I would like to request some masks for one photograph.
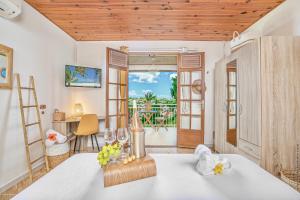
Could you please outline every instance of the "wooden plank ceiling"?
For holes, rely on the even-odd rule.
[[[210,41],[231,40],[233,31],[243,31],[285,0],[27,0],[25,1],[39,11],[77,41],[124,40],[206,40]]]

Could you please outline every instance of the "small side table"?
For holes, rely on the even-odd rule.
[[[154,130],[155,128],[155,127],[151,121],[151,117],[152,118],[154,114],[158,113],[158,111],[153,111],[155,110],[147,111],[143,110],[139,112],[144,116],[146,120],[144,125],[149,124]]]

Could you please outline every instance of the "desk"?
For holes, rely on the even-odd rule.
[[[66,136],[68,136],[72,135],[73,132],[76,131],[77,128],[80,121],[81,117],[70,117],[63,121],[54,121],[52,122],[53,126],[53,129],[57,131]],[[105,121],[105,117],[103,116],[98,116],[98,120],[100,124],[101,121]]]
[[[81,118],[82,117],[70,117],[63,121],[53,121],[52,124],[53,129],[68,137],[69,138],[73,138],[72,136],[75,131],[76,131]],[[87,145],[87,138],[85,138],[85,139],[82,143],[83,145],[81,149],[82,151]],[[100,125],[100,122],[105,121],[105,117],[103,116],[98,116],[98,121]],[[74,149],[71,146],[71,141],[70,144],[70,149]],[[72,139],[71,140],[72,142]]]

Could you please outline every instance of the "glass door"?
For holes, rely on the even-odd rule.
[[[236,60],[233,61],[227,64],[227,142],[235,146],[237,145],[237,94],[237,73],[236,68],[237,64]]]
[[[128,127],[128,54],[120,51],[109,48],[107,48],[107,56],[106,79],[106,128],[121,128]]]
[[[204,110],[205,90],[204,75],[205,77],[204,64],[204,53],[195,53],[191,54],[181,54],[179,58],[178,77],[178,96],[177,105],[178,109],[177,134],[177,145],[180,147],[184,147],[193,148],[200,144],[204,144]]]

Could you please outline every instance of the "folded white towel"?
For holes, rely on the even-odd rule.
[[[45,141],[45,145],[48,147],[54,145],[56,141],[51,140],[47,139]]]
[[[223,165],[223,172],[228,171],[231,167],[231,163],[225,158],[221,158],[217,155],[213,154],[212,153],[210,149],[204,145],[198,145],[194,153],[194,156],[196,163],[195,169],[202,175],[212,175],[214,174],[214,170],[216,166],[216,165],[221,164]]]
[[[67,137],[59,133],[57,135],[57,143],[61,144],[66,142],[67,138]]]
[[[196,161],[198,162],[201,157],[201,156],[206,155],[211,156],[212,154],[211,150],[206,146],[201,144],[199,145],[198,145],[194,153],[195,162]]]
[[[196,169],[200,174],[205,176],[208,175],[213,175],[214,173],[213,169],[215,168],[218,158],[218,156],[214,155],[208,155],[207,153],[203,153],[205,154],[202,154],[199,160],[196,165]]]
[[[52,134],[55,134],[56,138],[56,139],[53,144],[52,143],[54,141],[48,142],[49,143],[51,147],[51,143],[53,145],[56,141],[56,143],[61,143],[59,144],[66,142],[67,138],[67,137],[56,131],[52,129],[49,129],[46,133],[47,139],[51,133]],[[45,141],[47,142],[48,139]]]

